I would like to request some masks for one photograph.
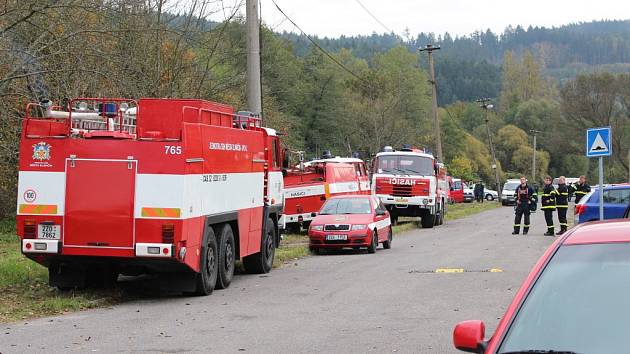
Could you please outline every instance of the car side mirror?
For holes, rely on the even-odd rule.
[[[311,215],[311,217],[316,217],[317,215],[317,213],[316,212],[312,212]]]
[[[453,342],[455,347],[459,350],[475,353],[483,353],[485,344],[484,342],[485,334],[485,325],[483,321],[475,320],[464,321],[457,324],[453,333]]]

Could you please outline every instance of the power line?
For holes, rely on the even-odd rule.
[[[370,82],[354,73],[353,71],[348,68],[335,58],[304,31],[279,7],[275,0],[271,0],[281,14],[297,28],[310,42],[336,64],[351,75],[366,85],[366,89],[371,87]]]
[[[373,19],[389,32],[392,33],[394,32],[375,16],[360,0],[355,0]]]

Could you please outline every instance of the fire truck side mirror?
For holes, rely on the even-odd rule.
[[[316,212],[312,212],[311,215],[311,217],[316,217],[317,215],[317,213]]]

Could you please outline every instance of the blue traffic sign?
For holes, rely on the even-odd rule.
[[[601,127],[599,128],[595,128],[587,129],[586,136],[586,157],[596,157],[609,156],[612,154],[611,131],[611,127]]]

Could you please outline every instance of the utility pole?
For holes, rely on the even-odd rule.
[[[630,184],[630,149],[628,149],[628,181]]]
[[[536,185],[536,164],[537,134],[541,132],[533,129],[529,131],[534,134],[533,135],[533,152],[534,150],[532,161],[533,159],[532,166],[532,183]]]
[[[259,4],[258,0],[246,0],[246,17],[247,39],[247,93],[248,109],[256,116],[260,117],[262,111],[261,90],[261,78],[260,55],[260,24],[258,15],[259,13]]]
[[[484,98],[476,100],[485,111],[486,113],[485,117],[485,121],[488,137],[489,145],[491,153],[492,161],[492,167],[494,171],[495,175],[496,188],[498,195],[499,201],[501,198],[501,193],[502,191],[500,187],[500,179],[497,165],[496,160],[495,152],[492,140],[492,137],[489,126],[489,112],[494,106],[490,104],[491,100],[490,98]]]
[[[427,44],[425,48],[418,49],[421,52],[426,51],[428,54],[428,60],[430,79],[429,81],[432,85],[432,113],[434,125],[436,144],[437,159],[443,163],[442,145],[441,140],[441,134],[439,121],[438,117],[437,106],[437,92],[433,59],[432,51],[436,50],[440,50],[440,47],[435,47],[431,44]]]

